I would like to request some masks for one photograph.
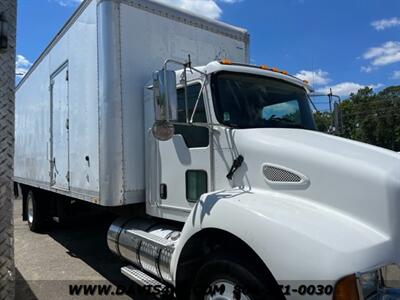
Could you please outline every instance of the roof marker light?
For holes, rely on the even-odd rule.
[[[279,72],[279,69],[278,69],[274,67],[275,68],[270,69],[274,72]]]
[[[260,69],[266,70],[270,70],[270,68],[266,65],[262,65],[261,64]]]
[[[221,64],[226,65],[232,65],[232,61],[228,59],[222,59],[220,62]]]
[[[280,72],[282,73],[280,74],[287,75],[288,75],[288,72],[284,70]]]

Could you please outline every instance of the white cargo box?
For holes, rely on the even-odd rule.
[[[143,202],[145,198],[144,158],[143,97],[144,86],[152,77],[152,73],[162,67],[165,60],[171,58],[186,62],[189,53],[194,65],[204,65],[213,60],[226,57],[237,62],[248,63],[248,33],[244,30],[148,0],[86,0],[57,35],[17,87],[16,106],[15,181],[20,183],[38,187],[105,206],[116,206]]]

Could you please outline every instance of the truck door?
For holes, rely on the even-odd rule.
[[[52,154],[51,163],[51,185],[55,188],[60,189],[69,190],[69,111],[68,88],[68,65],[66,64],[51,76],[51,156]]]
[[[184,123],[181,125],[175,125],[175,134],[171,140],[163,142],[159,140],[158,145],[160,161],[159,166],[160,185],[159,192],[159,202],[162,208],[171,210],[177,210],[183,212],[189,212],[194,205],[199,199],[202,194],[210,191],[210,142],[209,129],[205,127],[191,126],[184,125],[186,118],[184,87],[178,90],[178,121]],[[187,86],[189,118],[193,111],[196,101],[201,90],[201,83],[197,83]],[[202,95],[194,117],[194,122],[201,122],[205,123],[207,120],[203,96]]]

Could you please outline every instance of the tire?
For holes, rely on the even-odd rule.
[[[43,213],[38,200],[36,199],[35,194],[32,190],[29,190],[29,191],[26,197],[27,205],[26,203],[27,210],[26,210],[29,229],[33,232],[39,232],[42,228],[43,230],[43,218],[42,213]]]
[[[223,254],[215,256],[203,264],[195,277],[190,293],[190,300],[218,299],[247,300],[252,300],[285,299],[274,280],[261,275],[264,274],[258,266],[242,259],[237,256],[233,256],[228,254]]]

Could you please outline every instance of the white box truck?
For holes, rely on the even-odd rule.
[[[118,218],[108,231],[108,248],[129,263],[120,271],[137,284],[173,290],[182,299],[366,299],[372,295],[394,294],[399,292],[385,288],[380,277],[380,268],[400,261],[400,156],[392,151],[316,132],[309,100],[310,88],[307,83],[276,68],[249,65],[249,35],[245,30],[148,0],[85,0],[17,86],[15,143],[15,184],[23,193],[23,217],[36,232],[47,218],[61,217],[65,202],[88,202],[115,210],[132,212],[129,216]]]

